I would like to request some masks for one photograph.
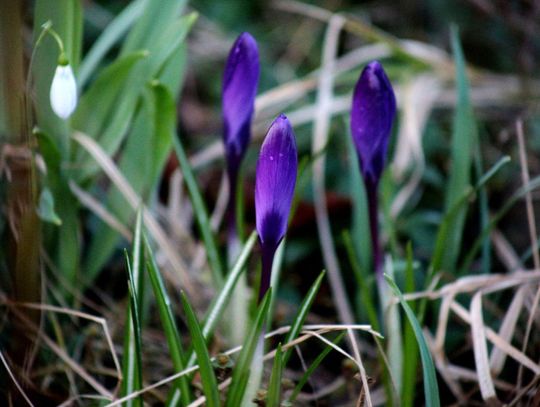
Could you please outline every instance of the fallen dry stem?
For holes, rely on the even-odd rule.
[[[50,350],[54,353],[81,378],[102,396],[110,400],[114,399],[114,395],[89,374],[83,367],[69,356],[64,349],[63,349],[40,329],[21,312],[19,310],[17,306],[11,306],[12,304],[6,301],[4,303],[9,306],[12,313],[18,318],[34,333],[41,339]]]
[[[11,303],[12,306],[53,312],[59,314],[64,314],[91,321],[101,326],[106,339],[107,345],[114,363],[116,373],[116,377],[120,383],[122,379],[122,373],[119,361],[114,350],[114,346],[107,322],[105,318],[99,317],[83,312],[46,304],[28,303]]]
[[[531,191],[527,191],[525,197],[527,214],[529,230],[531,242],[531,247],[535,269],[540,270],[540,257],[538,251],[538,246],[536,226],[532,200]],[[525,187],[530,184],[530,179],[527,162],[525,142],[523,132],[523,125],[521,120],[518,120],[516,124],[516,130],[518,141],[523,186]],[[524,341],[523,339],[522,349],[523,354],[526,351],[533,323],[540,300],[540,284],[537,288],[530,313],[527,322]],[[517,381],[518,390],[521,387],[523,371],[523,366],[520,365],[518,370]]]
[[[1,350],[0,351],[0,360],[4,366],[7,372],[17,389],[21,394],[24,399],[28,405],[33,407],[33,404],[28,397],[14,375],[10,367]]]

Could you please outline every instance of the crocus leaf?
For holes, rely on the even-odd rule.
[[[405,300],[402,294],[392,278],[385,274],[385,276],[387,283],[398,299],[409,321],[413,328],[419,348],[423,370],[424,387],[425,397],[425,405],[431,407],[436,407],[440,406],[439,393],[435,370],[432,357],[429,350],[421,327],[414,313]]]
[[[466,65],[457,30],[453,29],[451,33],[452,46],[456,70],[457,103],[453,123],[451,154],[451,166],[446,193],[446,211],[449,212],[460,199],[464,192],[470,187],[471,179],[472,158],[477,138],[477,130],[469,94],[469,83],[466,73]],[[455,269],[456,263],[459,256],[462,243],[462,238],[468,206],[464,204],[456,215],[445,239],[443,260],[441,265],[444,270],[451,272]]]
[[[206,398],[206,405],[210,407],[220,407],[220,398],[216,378],[208,351],[205,339],[198,321],[193,310],[188,301],[184,293],[181,296],[183,306],[185,311],[188,325],[197,359],[204,394]]]
[[[169,350],[169,354],[174,368],[177,372],[181,371],[185,368],[184,357],[184,353],[179,331],[177,326],[171,304],[171,301],[166,289],[165,284],[158,268],[154,254],[148,241],[144,235],[143,237],[145,249],[146,267],[150,279],[160,318]],[[188,405],[191,401],[191,394],[188,380],[186,376],[182,376],[175,381],[175,390],[179,390],[180,394],[179,397],[183,405]]]
[[[240,406],[242,402],[250,376],[250,367],[258,346],[263,346],[264,337],[262,336],[264,321],[267,315],[271,296],[271,289],[269,289],[259,305],[256,317],[253,325],[248,336],[245,341],[234,369],[230,388],[227,396],[226,407],[233,407]]]
[[[281,381],[283,369],[284,366],[282,362],[283,352],[282,354],[281,344],[278,344],[275,356],[267,395],[267,401],[266,405],[269,407],[279,407],[281,399]]]

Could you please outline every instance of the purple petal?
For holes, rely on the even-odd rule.
[[[351,131],[359,158],[361,170],[365,180],[373,184],[377,184],[384,168],[388,143],[396,111],[396,100],[391,84],[382,67],[378,61],[373,61],[364,68],[354,90],[351,117]]]
[[[255,193],[256,226],[262,245],[275,249],[285,234],[296,182],[298,161],[295,137],[289,121],[284,115],[280,115],[274,121],[268,131],[261,148],[256,170]]]
[[[254,104],[260,72],[258,49],[255,39],[248,33],[244,32],[239,36],[232,47],[228,57],[224,74],[222,97],[222,106],[224,125],[223,135],[227,162],[229,168],[237,169],[249,143],[251,119],[254,111]]]

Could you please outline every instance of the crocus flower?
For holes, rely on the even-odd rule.
[[[222,98],[222,104],[224,125],[223,136],[225,147],[225,152],[229,174],[237,172],[250,140],[251,119],[254,111],[254,104],[260,72],[258,49],[255,39],[248,33],[244,32],[236,40],[229,54],[224,74]]]
[[[56,115],[65,120],[70,117],[77,105],[77,87],[73,71],[70,65],[66,61],[60,63],[56,68],[50,91],[50,98],[51,106]]]
[[[229,257],[234,257],[229,261],[233,261],[236,256],[238,241],[235,212],[238,171],[250,140],[251,124],[260,71],[258,50],[255,39],[248,33],[244,32],[237,39],[232,47],[227,60],[224,74],[222,95],[223,131],[223,137],[229,185],[229,199],[227,212]]]
[[[275,252],[285,234],[296,182],[298,161],[295,137],[289,121],[284,115],[280,115],[274,121],[270,127],[261,148],[256,170],[255,193],[256,226],[262,251],[262,270],[261,285],[259,293],[259,301],[263,298],[270,284],[272,264]]]
[[[368,202],[374,266],[379,276],[382,276],[382,259],[378,235],[377,212],[377,187],[385,165],[387,149],[391,131],[396,112],[396,100],[391,84],[382,67],[378,61],[373,61],[364,68],[356,85],[353,97],[351,117],[351,131],[359,159],[360,168],[365,184]]]

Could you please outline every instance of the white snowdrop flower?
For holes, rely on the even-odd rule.
[[[56,69],[51,86],[50,93],[50,100],[52,108],[56,115],[65,120],[72,114],[76,107],[77,103],[77,87],[73,71],[69,64],[59,64]]]

